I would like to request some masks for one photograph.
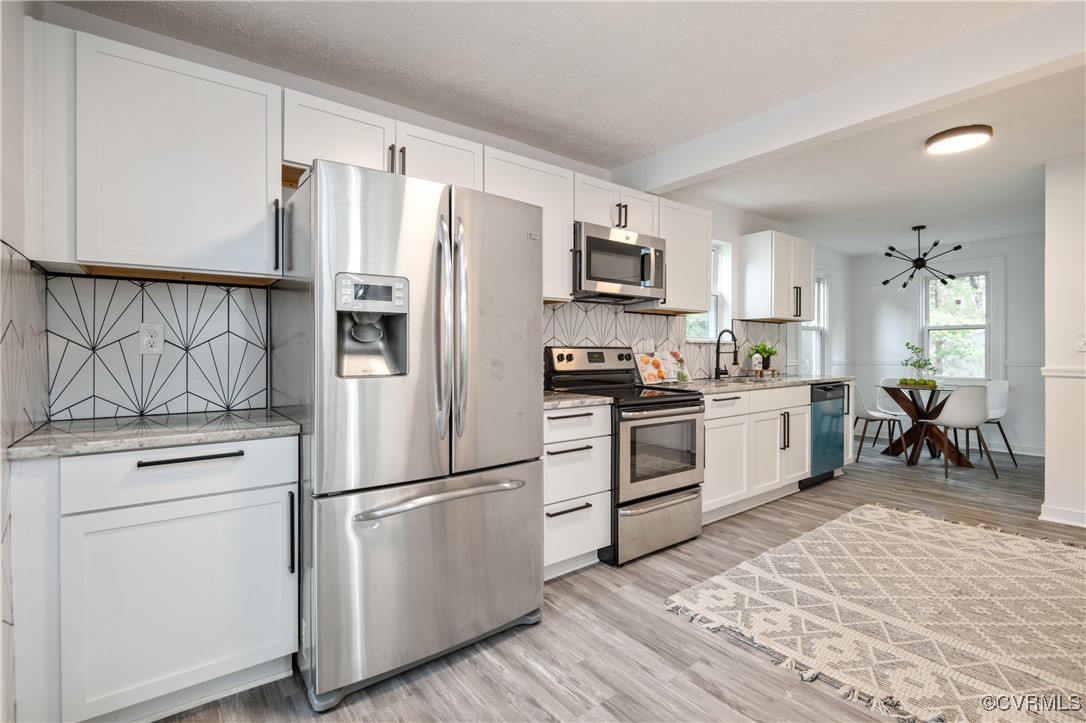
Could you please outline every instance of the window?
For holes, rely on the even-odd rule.
[[[925,287],[924,322],[922,341],[928,355],[935,364],[939,376],[953,378],[985,378],[989,377],[990,341],[989,278],[987,273],[960,274],[945,285],[935,278],[927,278]]]
[[[800,370],[802,374],[821,376],[825,373],[825,362],[826,316],[827,312],[826,299],[826,290],[827,284],[825,275],[819,275],[815,277],[814,292],[814,305],[815,315],[813,320],[803,322],[800,328],[800,352],[799,356]]]
[[[686,315],[686,339],[691,340],[715,340],[720,331],[731,321],[731,306],[730,302],[732,269],[731,258],[731,245],[724,242],[713,241],[710,258],[711,273],[710,308],[708,314]]]

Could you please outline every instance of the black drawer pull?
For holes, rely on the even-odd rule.
[[[549,421],[565,420],[579,418],[590,417],[594,416],[592,412],[588,413],[582,413],[569,415],[548,417]]]
[[[712,401],[717,402],[736,400],[741,399],[741,396],[730,396],[732,397],[712,398]]]
[[[291,490],[288,494],[289,524],[289,561],[288,572],[292,575],[295,571],[295,545],[294,541],[295,535],[295,494]]]
[[[592,507],[592,504],[585,502],[583,505],[558,512],[553,513],[549,512],[545,513],[546,517],[552,518],[588,509]]]
[[[142,461],[138,461],[136,466],[140,468],[203,461],[239,457],[243,457],[245,453],[242,449],[232,452],[175,458],[158,460]]]
[[[583,445],[585,446],[556,451],[548,451],[545,453],[549,456],[555,456],[578,452],[585,451],[593,449],[592,445]]]

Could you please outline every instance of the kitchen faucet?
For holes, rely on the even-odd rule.
[[[719,379],[728,375],[728,371],[727,367],[722,368],[720,364],[720,355],[721,339],[725,333],[730,334],[733,342],[733,354],[732,365],[739,366],[738,355],[738,344],[737,337],[731,329],[724,329],[718,336],[716,344],[715,367],[714,378]]]

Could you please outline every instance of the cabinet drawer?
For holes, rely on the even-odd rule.
[[[710,393],[706,392],[704,396],[706,409],[705,420],[749,414],[749,392],[726,392]]]
[[[65,458],[60,459],[60,494],[61,514],[119,507],[296,482],[298,478],[298,439],[291,437],[163,448]]]
[[[749,410],[751,414],[767,411],[774,411],[796,406],[809,405],[810,401],[810,386],[805,384],[799,386],[758,390],[750,392]]]
[[[609,491],[544,506],[544,566],[548,566],[610,545],[610,527],[611,495]]]
[[[611,409],[609,405],[602,406],[544,410],[544,444],[607,435],[611,434]]]
[[[544,505],[600,492],[609,491],[611,486],[611,436],[606,436],[544,445]]]

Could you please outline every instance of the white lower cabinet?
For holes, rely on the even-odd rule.
[[[782,484],[793,484],[810,477],[810,451],[811,423],[810,404],[803,406],[791,407],[782,411],[784,440],[784,449],[780,451]]]
[[[544,578],[557,576],[594,562],[596,550],[610,545],[611,532],[612,442],[609,405],[584,408],[545,410],[544,466]]]
[[[60,466],[59,560],[61,713],[64,720],[81,720],[112,713],[290,655],[297,650],[297,439],[282,439],[140,451],[65,459]],[[105,490],[94,510],[65,498],[77,498],[79,481]],[[142,486],[158,491],[157,500],[126,496]],[[219,479],[223,493],[209,493],[203,481],[207,475]],[[263,460],[278,459],[284,468],[270,472]],[[191,489],[182,484],[187,474]]]
[[[781,413],[776,411],[766,411],[750,415],[750,471],[749,490],[752,495],[775,489],[781,485],[783,477],[781,461],[783,426]]]
[[[705,477],[703,485],[703,511],[715,509],[741,500],[749,496],[748,481],[748,450],[750,443],[750,423],[746,414],[737,416],[705,421]]]

